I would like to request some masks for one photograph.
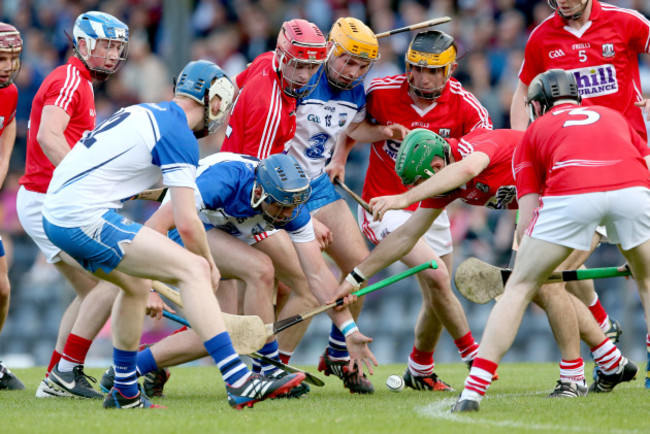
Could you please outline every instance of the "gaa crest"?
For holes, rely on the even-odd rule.
[[[615,53],[614,48],[614,44],[610,43],[606,44],[603,44],[602,49],[602,54],[604,58],[609,58],[614,57]]]
[[[446,128],[440,128],[438,133],[441,137],[445,138],[449,138],[450,136],[450,129]]]

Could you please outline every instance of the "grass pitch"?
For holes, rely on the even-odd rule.
[[[313,387],[309,397],[296,400],[275,400],[258,403],[253,409],[234,411],[227,404],[224,386],[216,368],[204,367],[184,367],[172,369],[172,376],[165,389],[167,397],[154,402],[168,406],[167,410],[108,411],[101,408],[101,402],[66,399],[36,399],[33,394],[43,374],[43,368],[14,371],[27,385],[27,390],[19,392],[0,391],[0,432],[9,434],[20,433],[191,433],[340,433],[345,434],[368,433],[437,432],[446,433],[560,432],[597,433],[650,433],[650,391],[643,388],[643,364],[636,380],[619,386],[610,394],[574,399],[545,399],[559,377],[557,364],[504,364],[498,368],[501,379],[491,386],[478,414],[452,414],[448,411],[459,393],[423,392],[407,390],[397,393],[388,390],[384,382],[389,375],[402,373],[405,365],[387,365],[379,367],[372,379],[377,392],[370,396],[352,395],[344,390],[340,381],[332,377],[323,377],[327,384],[322,388]],[[468,372],[462,363],[450,365],[436,365],[436,372],[459,391]],[[87,369],[90,375],[101,377],[102,369]],[[315,367],[303,367],[315,374]]]

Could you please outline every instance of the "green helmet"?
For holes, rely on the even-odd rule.
[[[421,178],[427,179],[433,175],[434,173],[431,167],[431,162],[435,156],[442,157],[447,165],[450,161],[450,147],[447,141],[437,134],[429,130],[422,128],[418,128],[411,131],[405,138],[401,145],[398,153],[396,159],[395,169],[397,174],[401,179],[404,185],[411,185]]]

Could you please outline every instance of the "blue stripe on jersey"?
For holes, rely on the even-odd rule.
[[[198,142],[189,128],[178,128],[181,123],[187,125],[187,119],[183,110],[175,102],[163,102],[165,103],[141,105],[145,108],[153,115],[154,120],[160,131],[160,138],[156,142],[152,150],[152,163],[160,167],[186,164],[197,167],[199,159],[199,147]]]
[[[62,184],[60,188],[53,192],[55,194],[59,192],[68,186],[78,181],[88,175],[93,171],[105,165],[118,158],[132,149],[135,146],[131,146],[131,147],[119,154],[95,166],[76,175],[68,180]]]

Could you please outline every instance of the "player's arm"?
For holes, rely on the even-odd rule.
[[[529,121],[525,105],[525,100],[528,90],[528,86],[524,84],[521,80],[519,80],[512,100],[510,112],[510,116],[511,128],[515,130],[525,131],[528,125]]]
[[[70,115],[63,109],[54,105],[46,105],[43,109],[39,128],[36,139],[46,156],[54,166],[58,166],[67,153],[70,152],[70,147],[67,142],[64,133],[70,120]]]
[[[145,223],[144,225],[162,234],[166,235],[168,231],[173,229],[175,227],[173,210],[171,201],[167,201],[162,205],[159,208]]]
[[[377,197],[370,200],[370,204],[375,220],[380,220],[387,210],[392,209],[402,209],[414,203],[449,192],[466,184],[481,173],[489,164],[490,160],[488,155],[480,151],[476,151],[459,161],[451,164],[443,168],[433,176],[406,192],[399,195]]]
[[[526,230],[532,221],[534,211],[539,205],[539,194],[535,193],[531,193],[520,197],[518,201],[519,213],[519,219],[516,226],[516,235],[518,243],[520,243]]]
[[[373,124],[367,120],[354,124],[350,124],[346,130],[346,134],[356,141],[363,143],[372,143],[390,139],[397,140],[401,140],[408,134],[409,129],[399,124],[381,125]]]
[[[0,139],[0,187],[2,187],[8,171],[10,159],[13,150],[16,134],[16,120],[15,116],[5,128]]]
[[[199,218],[195,206],[194,189],[186,187],[170,187],[171,199],[171,204],[174,222],[185,247],[190,251],[205,258],[208,262],[210,266],[212,278],[212,283],[216,287],[220,278],[217,268],[210,252],[203,224]]]

